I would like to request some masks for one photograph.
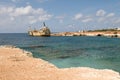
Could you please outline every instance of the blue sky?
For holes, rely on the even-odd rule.
[[[0,33],[26,33],[29,28],[30,25],[34,30],[34,28],[39,29],[41,28],[43,22],[46,22],[46,25],[50,28],[52,32],[74,31],[84,30],[88,30],[112,28],[116,28],[120,27],[120,0],[0,0]]]

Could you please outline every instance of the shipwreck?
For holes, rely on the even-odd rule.
[[[37,29],[31,30],[31,28],[28,32],[28,35],[33,36],[44,36],[42,37],[46,36],[44,37],[49,37],[51,33],[49,28],[45,25],[45,23],[44,21],[42,28],[39,30],[35,30]]]

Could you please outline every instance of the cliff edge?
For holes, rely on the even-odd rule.
[[[74,68],[70,68],[60,69],[44,60],[31,57],[31,53],[18,48],[12,47],[6,47],[2,46],[1,48],[0,46],[0,80],[120,80],[120,76],[119,73],[111,70],[105,69],[106,70],[101,70],[90,68],[84,67]]]

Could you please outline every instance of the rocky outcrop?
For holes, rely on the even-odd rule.
[[[97,32],[95,31],[91,32],[85,31],[87,32],[66,32],[54,33],[50,35],[53,36],[99,36],[112,37],[120,37],[120,32],[114,33],[116,32],[105,32],[107,31],[101,32]]]
[[[31,57],[30,57],[25,53],[29,53],[21,49],[12,47],[6,47],[2,46],[1,48],[0,46],[0,80],[120,80],[120,76],[119,73],[111,70],[106,69],[102,70],[90,68],[84,67],[74,68],[70,68],[60,69],[44,60]]]

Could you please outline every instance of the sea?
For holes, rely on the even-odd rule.
[[[49,62],[60,68],[80,67],[88,67],[98,69],[111,69],[115,71],[120,72],[120,38],[101,37],[97,37],[81,36],[62,36],[57,37],[53,36],[49,37],[34,37],[30,36],[26,33],[0,33],[0,45],[13,45],[22,49],[29,51],[33,53],[33,57],[40,58]]]

